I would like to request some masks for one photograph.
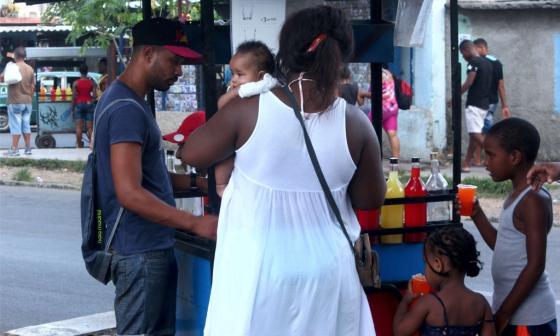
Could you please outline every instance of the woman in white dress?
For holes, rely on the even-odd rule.
[[[251,98],[236,98],[222,109],[202,127],[193,133],[185,144],[182,154],[183,162],[196,167],[206,168],[236,153],[232,176],[223,196],[220,212],[211,294],[205,328],[206,336],[305,336],[375,336],[370,308],[356,272],[353,254],[343,233],[325,198],[305,146],[302,129],[282,89],[275,89]],[[340,69],[349,59],[353,50],[352,26],[340,10],[325,6],[300,10],[287,19],[281,31],[277,65],[279,78],[289,85],[304,113],[306,125],[320,164],[352,240],[357,239],[360,229],[353,208],[370,209],[379,207],[383,202],[385,187],[377,138],[372,126],[363,112],[336,96]]]

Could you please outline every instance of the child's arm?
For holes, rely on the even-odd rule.
[[[481,299],[483,300],[485,305],[484,320],[482,321],[482,325],[480,335],[483,336],[495,336],[496,334],[494,319],[490,305],[488,303],[485,298],[481,295]]]
[[[409,290],[407,290],[396,311],[393,320],[393,332],[395,336],[406,336],[415,334],[419,330],[427,315],[428,311],[427,306],[426,297],[420,297],[412,306],[409,311],[409,305],[418,295],[413,293]]]
[[[220,97],[217,104],[218,105],[218,109],[222,109],[227,103],[233,99],[233,98],[238,96],[238,88],[231,88],[231,89]]]
[[[511,316],[529,295],[545,269],[547,236],[549,221],[551,215],[548,200],[536,193],[530,192],[519,204],[514,212],[514,226],[526,235],[526,239],[527,263],[517,279],[512,289],[495,314],[496,322],[496,329],[499,334],[507,324]]]
[[[478,230],[486,243],[493,251],[496,242],[497,232],[493,225],[491,224],[480,205],[477,198],[473,207],[473,211],[471,217]]]
[[[234,156],[232,156],[217,164],[215,168],[216,187],[216,191],[219,196],[222,197],[224,191],[229,181],[232,172],[234,168]]]

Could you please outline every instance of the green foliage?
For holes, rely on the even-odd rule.
[[[60,170],[65,169],[72,172],[82,173],[85,167],[85,161],[68,161],[48,159],[35,160],[31,159],[17,158],[2,158],[0,161],[0,166],[15,167],[33,168],[51,170]]]
[[[72,31],[68,36],[67,41],[74,44],[78,39],[84,37],[84,47],[91,47],[93,46],[106,47],[125,30],[131,27],[142,18],[141,8],[130,8],[127,1],[117,0],[69,0],[61,2],[50,4],[47,8],[42,17],[43,22],[49,23],[54,22],[60,23],[72,26]]]
[[[33,178],[29,169],[29,168],[25,167],[27,168],[22,168],[20,169],[14,174],[12,179],[15,181],[25,182],[29,182],[33,181]]]
[[[477,194],[480,196],[503,198],[512,191],[512,186],[511,181],[499,182],[494,182],[491,178],[471,177],[467,177],[461,180],[463,184],[469,184],[477,186]]]

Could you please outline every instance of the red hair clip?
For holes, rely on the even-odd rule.
[[[327,35],[325,34],[320,34],[315,38],[307,50],[307,54],[308,53],[314,52],[322,41],[324,41],[327,37]]]

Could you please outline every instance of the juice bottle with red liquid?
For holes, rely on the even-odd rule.
[[[410,204],[405,204],[404,227],[410,228],[415,227],[421,227],[426,226],[427,220],[427,203],[412,203]],[[420,177],[420,159],[417,157],[412,157],[412,165],[411,176],[405,188],[405,197],[422,197],[427,196],[427,191],[423,181]],[[426,236],[426,232],[420,232],[418,233],[407,233],[404,237],[405,242],[422,242]]]
[[[380,214],[379,209],[365,210],[358,209],[356,212],[358,221],[362,230],[375,230],[379,228],[379,216]]]

